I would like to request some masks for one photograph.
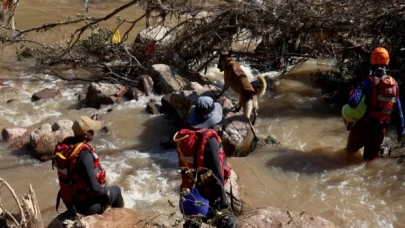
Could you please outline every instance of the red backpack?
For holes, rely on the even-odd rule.
[[[375,76],[370,76],[366,78],[370,81],[372,87],[372,91],[370,100],[368,100],[367,105],[367,117],[371,119],[376,120],[382,123],[386,122],[390,120],[393,109],[399,95],[399,90],[396,81],[390,76],[377,77]]]
[[[231,175],[231,169],[227,162],[226,156],[222,146],[221,139],[215,131],[211,129],[202,129],[195,131],[187,129],[183,129],[175,134],[174,138],[173,138],[177,145],[177,152],[179,156],[179,163],[181,168],[194,169],[198,168],[203,167],[204,156],[204,152],[205,146],[209,138],[215,137],[218,142],[220,146],[219,157],[222,173],[224,180],[224,186]],[[182,174],[182,188],[187,188],[192,189],[193,183],[192,179]]]

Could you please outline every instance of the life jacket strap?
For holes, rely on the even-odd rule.
[[[61,190],[59,190],[57,194],[56,203],[56,210],[59,214],[60,212],[58,210],[60,204],[61,194]]]

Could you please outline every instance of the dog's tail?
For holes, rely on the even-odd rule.
[[[260,75],[259,74],[258,79],[261,83],[262,85],[260,89],[256,90],[256,91],[255,95],[260,96],[261,96],[265,93],[267,86],[267,85],[266,81],[262,75]]]

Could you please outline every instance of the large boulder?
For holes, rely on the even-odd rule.
[[[52,125],[48,124],[44,124],[30,133],[30,141],[29,146],[33,151],[33,156],[41,160],[42,161],[46,161],[51,159],[52,154],[54,150],[54,146],[60,141],[67,137],[75,135],[74,134],[71,128],[73,124],[72,120],[61,120]]]
[[[201,84],[207,84],[208,80],[204,77],[199,74],[199,73],[191,71],[187,71],[174,66],[171,66],[163,64],[155,64],[151,66],[155,72],[150,76],[152,76],[156,85],[155,86],[158,91],[164,94],[180,91],[185,89],[184,87],[192,81]]]
[[[78,218],[72,215],[68,212],[63,213],[56,217],[48,226],[48,228],[64,228],[68,227],[75,228],[105,228],[128,227],[135,227],[141,220],[139,213],[133,210],[125,208],[111,208],[106,210],[103,214],[97,214],[88,216],[78,217]]]
[[[218,129],[223,131],[222,137],[222,141],[225,151],[228,156],[247,156],[252,150],[255,143],[254,136],[248,119],[244,115],[242,111],[234,112],[234,106],[229,98],[221,97],[218,101],[223,106],[224,112],[223,125],[222,123],[223,129]],[[195,82],[186,85],[183,91],[173,93],[170,97],[171,106],[175,108],[179,117],[182,121],[181,125],[185,125],[190,106],[195,103],[200,96],[207,96],[214,97],[220,92],[220,88],[210,85],[202,86]]]
[[[8,149],[12,149],[12,150],[16,149],[20,149],[28,146],[26,145],[29,145],[30,141],[30,139],[29,134],[27,134],[23,136],[9,145]]]
[[[47,88],[46,88],[33,94],[31,99],[32,101],[36,101],[42,99],[50,99],[60,97],[62,97],[60,90],[51,89]]]
[[[184,90],[170,94],[170,101],[171,105],[176,111],[181,120],[185,121],[188,115],[189,110],[192,105],[197,101],[200,96],[207,96],[214,97],[222,91],[216,86],[208,85],[202,86],[196,82],[191,82],[184,87]]]
[[[143,30],[139,33],[138,34],[135,39],[135,43],[144,44],[146,44],[152,41],[156,41],[160,40],[159,45],[163,45],[171,40],[172,36],[171,35],[165,36],[166,34],[170,29],[170,28],[163,26],[153,26],[155,27],[150,27]],[[161,38],[165,37],[164,38],[164,39]]]
[[[41,135],[49,133],[53,132],[52,131],[52,125],[48,123],[44,124],[43,124],[34,130],[30,133],[30,146],[35,147],[35,143],[37,142]]]
[[[102,105],[109,104],[113,104],[126,94],[127,90],[126,89],[123,85],[118,84],[98,83],[91,83],[87,91],[86,98],[86,104],[91,107],[98,108]]]
[[[161,92],[165,94],[175,92],[182,90],[183,90],[183,87],[189,83],[189,81],[183,77],[179,75],[175,68],[168,65],[162,64],[155,64],[151,67],[157,72],[156,75],[156,79],[157,85]]]
[[[224,97],[219,100],[224,110],[224,115],[222,123],[223,129],[223,134],[221,138],[225,151],[228,156],[234,156],[243,157],[248,155],[253,149],[255,145],[255,138],[248,118],[244,114],[241,109],[238,113],[234,111],[234,106],[232,103],[232,101]]]
[[[299,228],[303,227],[308,228],[335,228],[339,227],[327,220],[320,217],[310,215],[304,212],[300,212],[284,210],[272,207],[265,207],[263,208],[257,208],[253,210],[243,214],[238,220],[238,227],[243,228],[253,227],[262,228],[275,228],[280,227],[295,228]]]
[[[12,127],[10,128],[6,128],[2,130],[2,135],[3,141],[8,142],[14,141],[15,140],[23,136],[24,136],[27,131],[27,129],[18,127]]]
[[[51,128],[53,130],[51,131],[66,130],[70,130],[73,124],[73,122],[71,120],[67,119],[62,119],[64,120],[59,120],[54,123]]]

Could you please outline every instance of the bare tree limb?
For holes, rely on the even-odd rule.
[[[113,11],[105,16],[97,19],[76,30],[71,36],[71,38],[69,42],[68,43],[69,47],[68,47],[67,51],[70,51],[71,49],[77,42],[81,36],[83,32],[92,26],[102,21],[103,21],[107,20],[123,10],[139,2],[139,0],[132,0],[132,1],[117,8]],[[76,36],[76,39],[73,38]]]
[[[19,200],[13,189],[4,179],[0,177],[0,182],[4,184],[10,192],[12,195],[17,204],[18,207],[21,215],[21,221],[20,223],[16,223],[20,225],[25,223],[26,222],[25,215],[22,208]]]

